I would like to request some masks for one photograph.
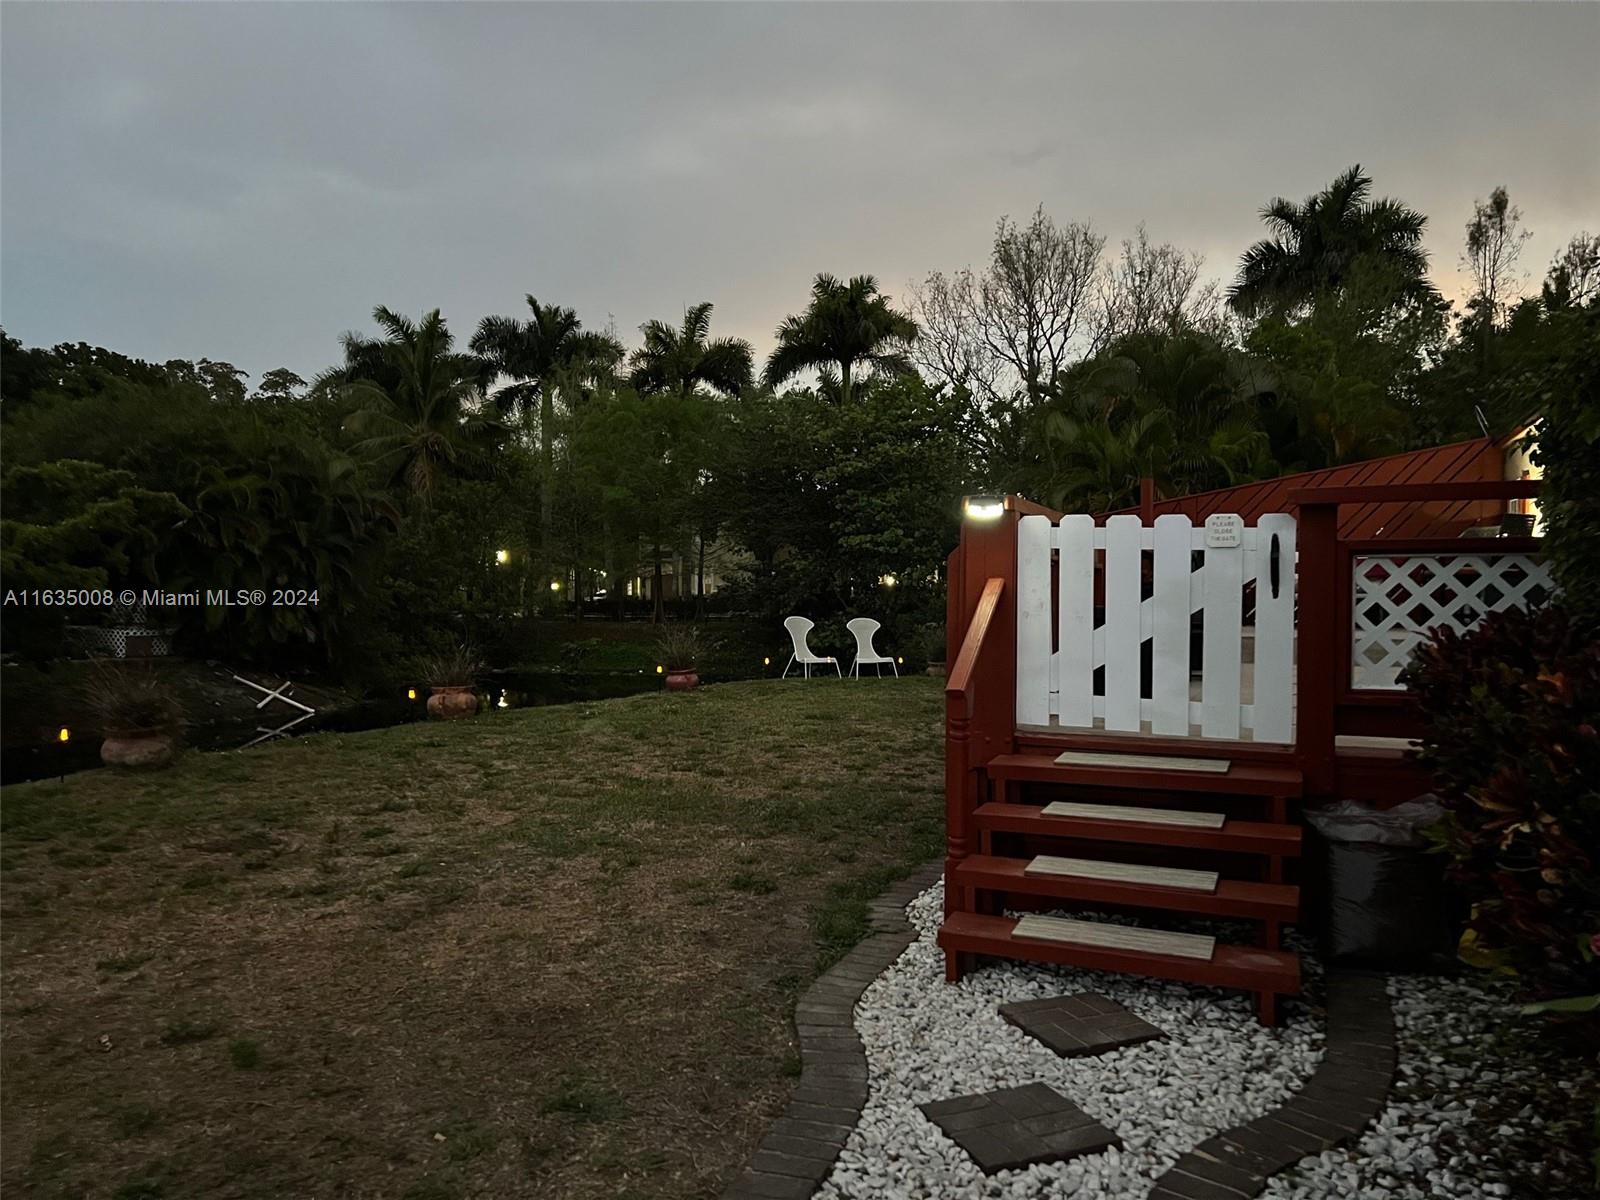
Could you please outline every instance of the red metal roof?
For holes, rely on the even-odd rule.
[[[1487,437],[1184,496],[1157,500],[1154,514],[1185,513],[1197,524],[1213,513],[1237,513],[1252,525],[1261,514],[1297,511],[1287,498],[1291,489],[1408,483],[1417,484],[1470,481],[1500,481],[1504,474],[1504,448],[1499,440]],[[1348,504],[1340,510],[1339,536],[1344,539],[1377,537],[1455,537],[1471,526],[1496,521],[1505,504],[1501,501],[1443,501],[1434,503]],[[1137,514],[1141,509],[1134,507],[1118,511]]]

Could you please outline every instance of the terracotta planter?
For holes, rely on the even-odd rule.
[[[697,687],[699,681],[697,673],[691,668],[686,669],[669,669],[666,674],[665,685],[667,690],[677,692],[692,690]]]
[[[158,769],[171,764],[175,753],[175,740],[173,736],[157,732],[133,732],[106,736],[100,748],[101,760],[108,766],[132,769]]]
[[[476,715],[480,702],[471,686],[464,685],[434,686],[426,703],[427,712],[433,719],[448,720],[460,719]]]

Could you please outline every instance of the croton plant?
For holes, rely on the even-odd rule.
[[[1465,635],[1441,627],[1419,648],[1402,680],[1418,696],[1427,725],[1419,757],[1432,772],[1447,816],[1438,833],[1451,859],[1450,874],[1473,905],[1461,952],[1470,961],[1515,972],[1529,997],[1563,997],[1580,1004],[1600,991],[1600,730],[1600,633],[1554,604],[1537,610],[1514,609],[1491,614]]]

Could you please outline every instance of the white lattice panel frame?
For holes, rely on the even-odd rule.
[[[1464,634],[1490,612],[1525,607],[1555,590],[1543,557],[1518,553],[1412,554],[1396,555],[1356,555],[1352,564],[1351,686],[1357,690],[1404,690],[1397,678],[1418,645],[1434,627],[1444,625]]]

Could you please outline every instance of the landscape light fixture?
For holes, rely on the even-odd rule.
[[[966,520],[985,522],[999,519],[1005,512],[1004,497],[993,495],[970,495],[963,498],[963,513]]]
[[[659,664],[656,667],[656,673],[659,675],[664,673],[664,666]]]
[[[495,554],[495,560],[497,564],[503,566],[509,564],[510,556],[509,550],[501,548],[497,550]]]
[[[550,589],[553,592],[559,592],[561,588],[561,583],[557,580],[551,580]]]
[[[771,658],[768,656],[763,658],[763,666],[771,666]]]
[[[57,738],[58,742],[65,744],[70,742],[71,732],[68,727],[63,726],[58,731]]]
[[[897,578],[893,573],[888,573],[880,576],[879,582],[883,587],[892,588],[897,585]]]
[[[412,687],[407,690],[407,699],[411,701],[415,701],[418,695],[416,687]]]

